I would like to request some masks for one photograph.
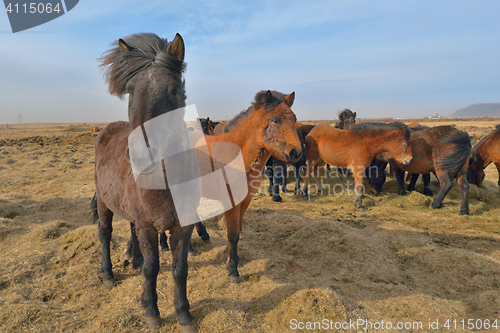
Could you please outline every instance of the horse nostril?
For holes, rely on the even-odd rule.
[[[289,153],[288,155],[289,159],[294,160],[298,159],[299,158],[299,154],[296,149],[292,149]]]

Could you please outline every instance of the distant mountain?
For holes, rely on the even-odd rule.
[[[474,104],[462,109],[456,111],[450,116],[455,117],[486,117],[484,116],[493,117],[500,117],[500,103],[480,103],[478,104]]]

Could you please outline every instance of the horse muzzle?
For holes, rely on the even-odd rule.
[[[301,157],[303,153],[303,151],[302,150],[298,151],[295,149],[291,149],[289,153],[287,154],[286,155],[287,163],[294,163],[298,161]]]
[[[412,157],[405,157],[401,159],[400,163],[403,165],[407,165],[411,163],[412,159]]]

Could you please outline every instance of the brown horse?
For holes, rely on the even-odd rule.
[[[91,126],[91,131],[94,132],[98,133],[99,131],[100,133],[100,130],[98,126],[94,125]]]
[[[388,153],[383,153],[383,159],[389,162],[394,170],[398,183],[400,194],[404,193],[404,171],[412,173],[412,180],[420,174],[428,174],[434,171],[440,182],[441,189],[432,202],[431,207],[435,209],[442,206],[442,201],[453,185],[452,180],[456,177],[461,193],[462,202],[460,214],[469,214],[468,197],[469,186],[467,180],[467,172],[471,150],[471,143],[470,138],[467,132],[458,130],[451,126],[438,126],[420,130],[412,131],[411,137],[413,158],[411,163],[403,165]],[[424,178],[424,183],[428,182],[431,176],[427,179]]]
[[[212,125],[213,122],[211,121],[209,117],[205,118],[199,118],[197,119],[199,122],[201,126],[202,132],[206,135],[214,135],[214,129]]]
[[[114,42],[115,47],[103,54],[101,58],[105,78],[109,86],[109,92],[120,97],[129,93],[128,111],[130,122],[115,122],[104,128],[97,137],[95,143],[95,177],[96,193],[95,202],[99,227],[98,237],[101,243],[102,255],[101,269],[104,274],[103,281],[105,286],[112,288],[114,283],[110,253],[113,214],[118,214],[132,222],[137,232],[133,234],[133,246],[134,260],[143,261],[141,268],[144,276],[144,290],[142,296],[142,304],[145,310],[145,320],[150,327],[160,326],[161,321],[157,304],[156,282],[159,269],[158,234],[169,229],[171,236],[172,260],[172,273],[174,281],[174,306],[182,332],[196,332],[186,293],[186,283],[188,271],[187,261],[188,251],[193,225],[181,227],[170,191],[145,189],[137,186],[126,154],[129,134],[148,120],[184,106],[185,102],[184,83],[181,77],[185,67],[184,60],[185,47],[182,38],[178,33],[171,43],[153,34],[136,34]],[[183,119],[179,119],[178,127],[187,130]]]
[[[239,258],[237,254],[237,245],[242,228],[243,217],[253,197],[258,190],[262,179],[262,172],[268,158],[273,155],[288,163],[294,163],[301,157],[302,150],[295,125],[296,117],[291,108],[294,101],[295,93],[288,95],[269,90],[257,93],[251,107],[237,116],[226,125],[224,134],[216,136],[206,136],[205,139],[209,146],[214,143],[225,142],[234,143],[240,147],[244,162],[247,181],[248,193],[243,201],[224,213],[224,218],[227,224],[228,246],[228,260],[226,265],[231,282],[238,283],[239,274],[237,269]]]
[[[365,171],[377,154],[388,151],[403,164],[408,164],[412,157],[411,153],[410,132],[406,125],[397,122],[388,124],[380,123],[366,123],[353,125],[347,131],[321,125],[314,127],[306,138],[307,168],[303,188],[304,198],[309,199],[307,189],[310,175],[316,165],[320,165],[316,176],[321,175],[322,165],[326,163],[339,167],[351,167],[355,180],[355,191],[356,197],[354,204],[361,211],[365,210],[362,204],[362,196],[364,191],[363,184]]]
[[[478,144],[474,146],[470,160],[467,176],[469,182],[478,186],[482,186],[485,176],[484,170],[489,164],[494,163],[499,173],[499,178],[498,185],[500,190],[500,125],[497,125],[495,130],[480,141]]]

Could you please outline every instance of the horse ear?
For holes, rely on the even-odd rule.
[[[353,113],[354,117],[355,119],[356,117],[356,112]]]
[[[208,117],[206,118],[207,122],[210,122],[210,118]]]
[[[128,52],[132,50],[132,46],[131,48],[123,39],[119,39],[118,44],[118,45],[120,52]]]
[[[286,94],[284,98],[286,103],[289,107],[293,107],[292,106],[294,102],[295,94],[295,92],[290,93],[292,94],[287,95]]]
[[[167,49],[167,53],[171,55],[177,59],[182,62],[184,61],[185,53],[185,45],[183,39],[180,34],[177,33],[174,39],[170,44]]]
[[[265,96],[265,103],[267,103],[271,102],[273,95],[272,97],[272,92],[270,90],[266,90],[268,91],[266,92],[264,98]]]

